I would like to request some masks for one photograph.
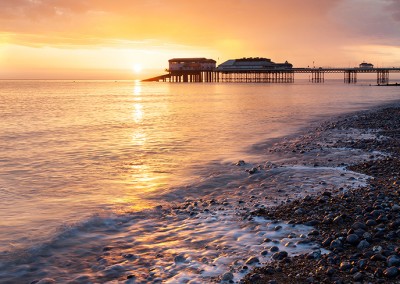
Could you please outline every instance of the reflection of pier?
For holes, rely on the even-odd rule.
[[[374,73],[377,75],[377,85],[384,85],[389,84],[389,77],[390,73],[400,73],[400,68],[393,67],[391,68],[374,68],[372,64],[368,63],[361,63],[359,67],[349,68],[293,68],[292,64],[287,62],[283,63],[274,63],[269,58],[244,58],[227,61],[216,67],[216,63],[213,59],[199,58],[177,58],[169,60],[169,69],[165,70],[169,73],[167,74],[143,80],[147,81],[180,82],[221,82],[254,83],[294,83],[294,74],[310,74],[310,81],[314,83],[323,83],[325,80],[325,74],[336,73],[340,73],[344,74],[344,83],[356,83],[359,74]]]

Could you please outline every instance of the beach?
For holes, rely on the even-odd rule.
[[[341,148],[359,150],[370,155],[366,159],[343,165],[350,170],[370,176],[367,186],[351,190],[343,190],[343,188],[327,189],[315,195],[309,195],[301,199],[289,201],[278,207],[256,210],[252,214],[274,220],[284,220],[291,224],[308,224],[316,228],[306,237],[309,241],[318,243],[322,249],[327,249],[323,254],[313,252],[299,256],[287,257],[285,253],[276,252],[272,255],[275,260],[261,268],[257,268],[247,275],[244,283],[399,283],[400,250],[399,249],[400,226],[399,168],[400,162],[399,158],[400,144],[399,135],[400,109],[398,105],[384,107],[370,111],[356,114],[335,122],[328,123],[322,127],[320,137],[294,145],[290,145],[283,151],[301,152],[305,154],[316,149],[315,144],[324,145],[316,152],[326,153],[335,148]],[[324,162],[318,159],[317,167],[324,166]],[[267,238],[266,242],[272,244],[273,240]],[[335,133],[336,139],[332,139],[331,133]]]
[[[6,226],[0,258],[0,283],[223,283],[313,282],[396,281],[398,272],[396,258],[397,226],[395,213],[399,205],[397,197],[384,186],[394,182],[379,178],[380,168],[384,167],[386,176],[397,170],[388,166],[396,160],[396,106],[392,103],[397,97],[396,89],[385,88],[383,96],[376,98],[376,87],[331,85],[236,85],[212,84],[194,88],[187,85],[138,85],[132,95],[130,82],[82,82],[78,84],[64,82],[28,82],[26,87],[37,86],[40,90],[33,99],[20,99],[25,112],[18,112],[11,105],[9,121],[14,121],[12,114],[22,116],[28,127],[8,123],[4,143],[15,147],[4,148],[9,157],[3,160],[3,222]],[[369,250],[381,252],[380,260],[359,266],[353,261],[371,258]],[[99,106],[106,115],[102,120],[92,114]],[[76,87],[72,96],[59,85]],[[36,120],[37,108],[47,113]],[[60,116],[59,106],[72,115]],[[200,104],[196,113],[191,112],[193,103]],[[82,108],[70,108],[77,101],[82,103]],[[351,228],[357,221],[366,223],[360,227]],[[346,270],[339,269],[342,262],[348,263]],[[13,81],[10,89],[18,88]],[[44,110],[42,101],[49,102]],[[361,251],[355,251],[361,243]]]

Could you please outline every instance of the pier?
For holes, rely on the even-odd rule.
[[[200,82],[258,83],[293,83],[295,79],[295,74],[309,74],[310,82],[315,83],[324,83],[326,74],[337,73],[342,73],[344,82],[348,84],[357,83],[358,75],[370,73],[376,74],[376,79],[377,85],[389,85],[389,79],[390,73],[400,73],[400,67],[384,67],[376,68],[370,63],[361,63],[358,67],[348,68],[329,68],[321,67],[293,68],[292,64],[287,62],[281,63],[274,63],[270,59],[257,57],[255,58],[244,58],[229,60],[221,64],[217,68],[215,60],[203,58],[176,58],[169,60],[169,68],[166,70],[167,74],[143,80],[144,81],[181,82],[195,83]]]

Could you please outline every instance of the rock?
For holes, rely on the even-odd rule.
[[[342,242],[338,239],[336,239],[332,241],[330,245],[330,248],[333,249],[337,248],[341,248],[343,247]]]
[[[222,281],[229,281],[233,280],[234,276],[232,272],[228,272],[224,273],[222,277]]]
[[[176,257],[175,255],[174,262],[177,263],[182,263],[186,261],[186,258],[182,255],[177,255]]]
[[[356,230],[359,229],[365,230],[363,231],[367,230],[367,227],[365,223],[359,222],[355,222],[354,224],[353,222],[352,229]]]
[[[350,262],[349,262],[343,261],[345,262],[341,262],[340,265],[340,270],[344,271],[348,271],[349,270],[353,267]]]
[[[138,257],[130,253],[126,254],[123,254],[122,256],[127,259],[132,260],[134,260],[138,258]]]
[[[279,247],[275,246],[274,246],[270,248],[270,251],[273,252],[278,252],[279,251]]]
[[[272,255],[272,258],[275,260],[281,260],[287,257],[288,255],[289,254],[285,251],[279,251],[281,252],[277,252]]]
[[[400,257],[396,255],[392,255],[387,258],[387,266],[390,267],[394,266],[399,267],[400,265]]]
[[[354,234],[351,234],[347,236],[346,241],[351,244],[353,245],[357,245],[359,243],[359,239],[358,235]]]
[[[360,281],[363,280],[364,276],[361,272],[358,272],[353,275],[353,279],[356,281]]]
[[[243,166],[247,163],[244,162],[246,161],[240,160],[235,164],[238,166]]]
[[[343,218],[340,216],[338,216],[333,219],[333,223],[338,224],[343,224],[344,222]]]
[[[400,211],[400,206],[398,204],[394,204],[391,209],[395,212],[396,212]]]
[[[373,257],[372,255],[370,259],[374,261],[385,261],[386,259],[382,254],[378,253],[374,254]]]
[[[319,235],[319,231],[318,230],[314,230],[312,231],[307,235],[311,236],[315,236]]]
[[[255,264],[260,262],[258,258],[253,256],[254,257],[249,257],[245,262],[245,264],[250,265]]]
[[[253,169],[248,170],[248,172],[250,175],[254,174],[258,172],[258,169],[255,167],[251,168]]]
[[[366,225],[371,227],[372,226],[378,225],[376,224],[378,223],[374,220],[370,219],[366,221]]]
[[[323,247],[327,247],[330,246],[330,245],[333,240],[331,237],[326,238],[324,241],[323,239],[322,245]]]
[[[331,267],[326,270],[326,274],[329,276],[333,276],[331,275],[335,274],[336,270],[333,268]]]
[[[396,277],[399,273],[399,271],[397,267],[391,266],[393,267],[387,268],[388,269],[384,270],[383,275],[388,278],[392,278]]]
[[[357,249],[362,250],[363,250],[369,247],[370,245],[370,243],[368,241],[364,240],[363,240],[357,245]]]

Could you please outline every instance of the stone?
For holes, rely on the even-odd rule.
[[[361,272],[358,272],[353,275],[353,279],[356,281],[360,281],[363,280],[364,276]]]
[[[233,280],[234,276],[232,272],[228,272],[224,273],[222,277],[222,281],[229,281]]]
[[[270,248],[270,251],[273,252],[278,252],[279,251],[279,247],[275,246],[274,246]]]
[[[399,267],[400,265],[400,257],[396,255],[392,255],[387,258],[387,266],[390,267],[394,266]]]
[[[344,271],[348,271],[349,270],[353,267],[350,262],[349,262],[343,261],[345,262],[341,262],[340,265],[340,270]]]
[[[258,258],[253,256],[254,257],[250,257],[246,260],[245,264],[250,265],[255,264],[260,262]]]
[[[306,213],[306,211],[304,209],[300,208],[296,210],[295,211],[294,213],[298,215],[302,215]]]
[[[272,258],[275,260],[281,260],[287,257],[288,255],[289,254],[285,251],[279,251],[281,252],[277,252],[272,255]]]
[[[330,245],[330,248],[333,249],[338,248],[342,248],[342,246],[343,246],[341,241],[337,239],[336,239],[332,241]]]
[[[359,239],[358,235],[354,234],[351,234],[347,236],[346,239],[347,242],[353,245],[357,245],[359,243]]]
[[[388,269],[384,270],[383,275],[388,278],[392,278],[396,277],[399,273],[399,269],[397,267],[391,266],[393,267],[387,268]]]
[[[182,255],[177,255],[176,257],[175,255],[174,262],[177,263],[181,263],[185,262],[186,258]]]
[[[359,229],[366,230],[367,230],[367,227],[365,223],[359,222],[355,222],[354,224],[353,222],[352,228],[355,230]]]
[[[363,240],[357,245],[357,249],[362,250],[367,248],[371,245],[370,244],[368,241],[364,240]]]

